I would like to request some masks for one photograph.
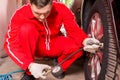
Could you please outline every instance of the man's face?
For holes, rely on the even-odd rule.
[[[51,4],[47,4],[47,5],[41,8],[38,8],[36,5],[32,4],[31,3],[31,7],[33,14],[39,21],[44,22],[45,20],[49,15],[51,11],[52,7],[52,5]]]

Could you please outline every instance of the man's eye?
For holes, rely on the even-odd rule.
[[[40,15],[40,13],[36,13],[35,11],[35,14]]]
[[[35,13],[38,15],[39,15],[39,13]]]

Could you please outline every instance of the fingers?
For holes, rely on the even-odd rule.
[[[45,75],[41,75],[40,78],[45,79],[46,79],[46,76]]]
[[[87,47],[89,46],[83,48],[85,52],[86,51],[91,53],[95,53],[95,51],[93,47],[91,46]]]
[[[46,71],[48,72],[43,72],[43,75],[46,76],[52,71],[50,70]]]
[[[95,49],[97,49],[101,46],[94,44],[91,46]]]
[[[93,45],[94,44],[99,45],[100,42],[98,42],[100,41],[94,38],[86,38],[83,42],[83,44],[84,46],[89,45]]]
[[[99,48],[99,46],[97,45],[88,45],[83,48],[85,52],[86,51],[91,53],[95,53]]]
[[[43,65],[44,69],[51,69],[51,66],[47,65]]]

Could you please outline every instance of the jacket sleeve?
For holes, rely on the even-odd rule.
[[[14,16],[10,22],[8,28],[8,30],[6,34],[4,44],[4,48],[6,52],[13,61],[23,69],[26,70],[28,66],[32,61],[33,63],[33,56],[31,55],[26,54],[25,49],[23,49],[20,45],[21,42],[19,36],[19,26],[21,25],[18,25],[19,19],[18,21],[19,17],[15,16]]]
[[[73,11],[71,11],[64,5],[62,5],[61,9],[62,9],[61,13],[62,12],[63,23],[66,30],[67,36],[74,40],[76,44],[80,47],[84,46],[82,45],[82,41],[86,38],[87,38],[87,36],[85,32],[80,28],[76,22],[74,14],[71,12]]]

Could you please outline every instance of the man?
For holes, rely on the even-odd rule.
[[[34,80],[34,78],[41,78],[45,79],[46,77],[46,75],[44,75],[43,70],[47,69],[51,69],[50,65],[44,64],[34,63],[35,56],[40,57],[46,57],[57,58],[57,62],[59,63],[69,55],[79,49],[83,47],[83,44],[85,45],[84,49],[89,52],[93,52],[94,51],[99,47],[93,47],[91,48],[86,46],[87,42],[88,42],[91,40],[94,42],[99,42],[99,41],[95,39],[87,38],[87,35],[82,31],[84,30],[80,29],[76,22],[73,14],[64,4],[50,0],[30,0],[30,4],[27,4],[23,6],[15,12],[10,22],[8,31],[6,35],[5,44],[5,49],[7,53],[15,63],[19,65],[22,69],[26,71],[26,72],[22,79],[20,80]],[[54,76],[57,78],[63,78],[66,71],[75,60],[81,57],[82,53],[82,51],[73,56],[73,57],[69,59],[61,65],[61,66],[63,73],[57,76],[53,75]],[[60,31],[61,26],[63,23],[67,33],[67,37],[64,36]]]

